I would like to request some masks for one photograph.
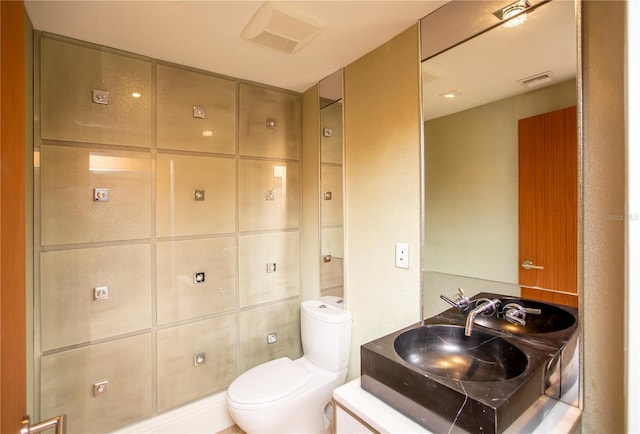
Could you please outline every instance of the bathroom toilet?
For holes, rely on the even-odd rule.
[[[239,427],[247,433],[329,433],[329,424],[325,414],[325,408],[331,399],[333,389],[343,384],[346,379],[350,345],[352,317],[351,313],[326,302],[314,300],[302,302],[300,316],[303,353],[303,357],[293,360],[285,357],[266,362],[247,371],[234,380],[227,390],[227,407],[231,416]]]

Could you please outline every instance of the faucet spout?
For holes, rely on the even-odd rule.
[[[501,302],[499,299],[495,299],[491,300],[487,299],[482,299],[486,301],[480,304],[477,304],[475,309],[471,310],[467,316],[465,324],[465,336],[471,336],[472,331],[476,317],[480,314],[487,314],[492,315],[497,312]]]

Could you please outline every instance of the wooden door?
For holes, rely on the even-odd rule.
[[[536,287],[552,290],[522,288],[521,292],[524,297],[568,305],[577,306],[577,175],[578,171],[577,146],[577,125],[576,106],[519,120],[519,281],[521,286]],[[530,261],[535,266],[543,267],[543,269],[523,269],[523,261]]]
[[[24,23],[24,7],[22,1],[0,1],[0,216],[0,429],[0,433],[19,433],[22,418],[26,413],[26,314],[25,290],[26,285],[25,266],[26,262],[25,215],[25,140]]]

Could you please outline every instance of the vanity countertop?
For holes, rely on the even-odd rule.
[[[378,432],[383,433],[430,433],[425,428],[402,414],[360,387],[360,379],[358,378],[334,390],[333,397],[337,404],[355,415]],[[514,422],[511,426],[506,429],[505,433],[559,434],[564,433],[573,433],[578,430],[581,417],[581,410],[565,403],[542,395],[537,401]]]

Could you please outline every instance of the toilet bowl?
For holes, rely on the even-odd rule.
[[[231,416],[239,427],[247,433],[321,433],[328,432],[329,424],[324,411],[331,398],[333,389],[344,383],[347,374],[351,329],[351,313],[342,309],[320,301],[306,301],[301,304],[301,330],[304,356],[295,360],[285,357],[266,362],[247,371],[234,380],[227,390],[227,407]]]

